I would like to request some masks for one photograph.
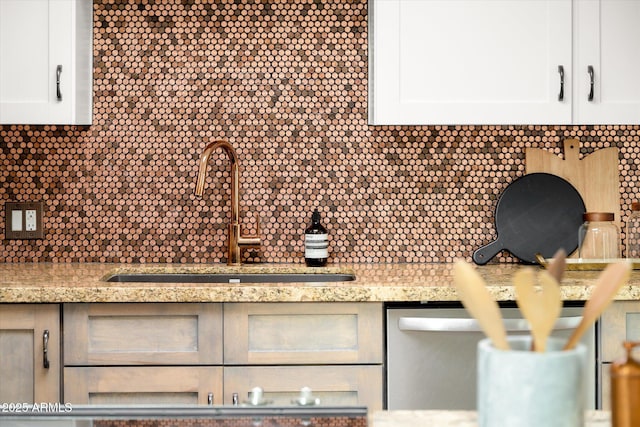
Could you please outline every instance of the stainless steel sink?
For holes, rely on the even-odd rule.
[[[351,273],[231,273],[227,272],[223,273],[157,273],[135,272],[118,272],[106,276],[103,280],[109,282],[145,282],[168,283],[288,283],[303,282],[307,283],[320,282],[330,282],[351,281],[355,280],[355,274]]]

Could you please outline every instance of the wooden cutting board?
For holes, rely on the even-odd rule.
[[[598,150],[580,159],[580,142],[576,139],[566,139],[564,143],[564,159],[546,150],[535,148],[526,148],[525,157],[526,173],[544,172],[560,176],[572,184],[578,191],[584,200],[587,211],[592,212],[613,212],[615,216],[615,222],[620,228],[623,223],[621,216],[621,199],[619,173],[618,148],[612,147]]]

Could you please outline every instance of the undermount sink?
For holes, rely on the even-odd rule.
[[[185,283],[291,283],[302,282],[306,283],[351,281],[355,280],[355,274],[348,272],[277,272],[115,272],[104,277],[102,281],[111,282]]]

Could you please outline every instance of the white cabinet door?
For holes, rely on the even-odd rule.
[[[91,56],[92,50],[91,25],[92,3],[86,0],[0,0],[0,124],[91,124]]]
[[[370,123],[377,124],[503,124],[569,123],[571,119],[571,0],[371,0],[370,93]],[[564,94],[560,101],[561,80],[559,65],[564,68]]]
[[[578,124],[640,124],[640,79],[637,74],[640,69],[640,0],[581,0],[575,2],[574,26],[576,30],[574,64],[575,62],[574,111],[574,122]],[[589,67],[593,68],[593,95],[590,100],[591,86],[591,78],[589,74]]]

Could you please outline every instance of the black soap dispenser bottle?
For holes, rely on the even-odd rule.
[[[308,267],[321,267],[327,265],[328,255],[328,233],[326,228],[320,223],[321,217],[317,208],[313,211],[311,224],[305,229],[305,262]]]

